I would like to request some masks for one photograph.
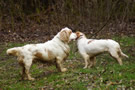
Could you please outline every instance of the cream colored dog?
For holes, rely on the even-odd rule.
[[[123,56],[128,58],[128,56],[123,53],[120,48],[120,46],[116,41],[109,39],[102,39],[98,40],[94,39],[87,39],[85,35],[84,34],[80,32],[76,32],[76,35],[77,45],[80,53],[84,59],[85,63],[85,67],[83,68],[87,68],[89,64],[91,68],[93,65],[94,67],[95,61],[95,56],[102,53],[107,51],[107,53],[108,51],[110,55],[118,61],[121,66],[122,64],[122,62],[121,57]]]
[[[21,47],[17,47],[13,48],[7,50],[7,54],[10,55],[18,56],[17,57],[17,59],[19,63],[23,68],[22,73],[22,78],[24,79],[33,80],[35,79],[31,77],[29,71],[33,61],[36,60],[38,60],[50,62],[56,62],[56,65],[58,69],[62,72],[68,71],[67,70],[67,69],[63,67],[62,62],[68,57],[70,49],[68,45],[68,43],[71,39],[72,37],[69,36],[73,36],[72,30],[66,27],[67,28],[64,28],[51,40],[44,43],[36,44],[29,44]]]

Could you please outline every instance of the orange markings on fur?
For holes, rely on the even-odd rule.
[[[76,34],[77,36],[76,41],[79,37],[80,38],[81,35],[79,34],[82,32],[77,31]]]
[[[77,37],[76,40],[80,38],[80,36],[82,36],[86,38],[85,34],[82,33],[78,31],[76,33]]]
[[[43,57],[42,53],[38,52],[34,55],[38,58],[41,59],[43,59]]]
[[[76,33],[78,39],[80,36],[80,32],[78,31]]]
[[[53,53],[51,50],[47,50],[48,52],[48,57],[49,59],[53,59],[55,55]]]
[[[69,31],[69,37],[70,35],[72,32],[73,31]]]
[[[15,50],[11,50],[13,51],[9,53],[9,55],[13,55],[17,56],[17,51]]]
[[[60,34],[60,39],[65,42],[67,42],[66,31],[62,31]]]
[[[89,42],[88,40],[88,44],[92,42],[94,40],[90,40]]]
[[[65,42],[68,42],[69,41],[69,37],[72,32],[73,31],[65,31],[65,30],[61,32],[60,35],[60,39]]]

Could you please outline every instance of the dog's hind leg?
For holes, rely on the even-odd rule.
[[[26,79],[26,75],[25,70],[24,63],[23,59],[24,61],[24,56],[22,55],[17,58],[20,66],[22,66],[22,80],[25,80]]]
[[[26,62],[24,64],[25,69],[25,73],[28,79],[29,80],[33,80],[31,81],[35,80],[35,79],[31,77],[29,72],[30,70],[31,64],[32,66],[32,59],[26,61],[25,59]]]
[[[27,80],[28,78],[27,79],[27,74],[25,72],[26,69],[25,69],[24,65],[20,65],[22,66],[22,80]]]
[[[117,60],[120,65],[123,65],[122,60],[117,51],[118,50],[111,50],[110,53],[111,56]]]
[[[25,80],[26,78],[26,76],[24,64],[19,62],[20,66],[22,66],[22,74],[21,72],[22,76],[22,80]]]
[[[22,66],[22,79],[25,80],[26,80],[26,77],[25,68],[26,67]]]
[[[89,64],[90,69],[92,67],[96,64],[96,57],[90,57]]]

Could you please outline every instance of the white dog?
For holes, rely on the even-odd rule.
[[[22,78],[24,79],[33,80],[35,79],[31,77],[29,71],[33,61],[35,60],[39,60],[43,61],[52,62],[56,63],[57,68],[62,72],[68,71],[67,70],[67,69],[63,67],[62,62],[68,57],[70,49],[68,45],[68,42],[72,39],[70,39],[72,35],[72,30],[66,27],[67,28],[64,28],[51,40],[44,43],[36,44],[29,44],[21,47],[17,47],[13,48],[7,50],[7,54],[10,55],[18,56],[17,57],[17,59],[19,63],[23,68],[22,73]]]
[[[95,62],[95,56],[102,53],[108,51],[106,52],[110,52],[108,53],[118,61],[121,66],[122,64],[122,62],[121,57],[123,56],[128,58],[128,56],[123,53],[120,48],[120,46],[116,41],[109,39],[102,39],[98,40],[94,39],[87,39],[85,35],[84,34],[80,32],[76,32],[76,36],[77,44],[79,51],[80,55],[81,54],[85,61],[85,65],[84,69],[85,68],[89,67],[87,66],[90,65],[90,67],[94,66]]]

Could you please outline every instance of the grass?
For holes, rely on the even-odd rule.
[[[88,69],[83,69],[84,63],[83,59],[81,57],[78,53],[77,51],[75,54],[76,49],[75,48],[75,44],[70,44],[71,50],[70,55],[67,60],[64,64],[64,66],[68,68],[68,71],[64,73],[58,72],[55,66],[54,65],[39,63],[33,64],[30,71],[32,75],[37,80],[33,81],[26,81],[28,80],[22,81],[21,78],[21,67],[19,66],[17,61],[15,57],[6,55],[6,50],[9,48],[16,46],[21,46],[25,43],[21,44],[13,43],[4,44],[0,45],[0,89],[19,89],[23,90],[28,89],[28,90],[39,89],[45,89],[45,90],[49,89],[53,89],[60,90],[58,89],[64,90],[68,89],[79,90],[85,90],[89,89],[96,90],[103,90],[110,89],[108,90],[122,89],[126,89],[131,90],[135,89],[135,52],[134,54],[135,48],[135,39],[132,37],[128,37],[124,36],[126,37],[114,37],[113,39],[119,42],[121,46],[123,52],[129,55],[129,59],[123,59],[124,66],[120,66],[117,62],[117,61],[112,58],[107,54],[106,53],[98,56],[97,58],[97,62],[95,67]]]

